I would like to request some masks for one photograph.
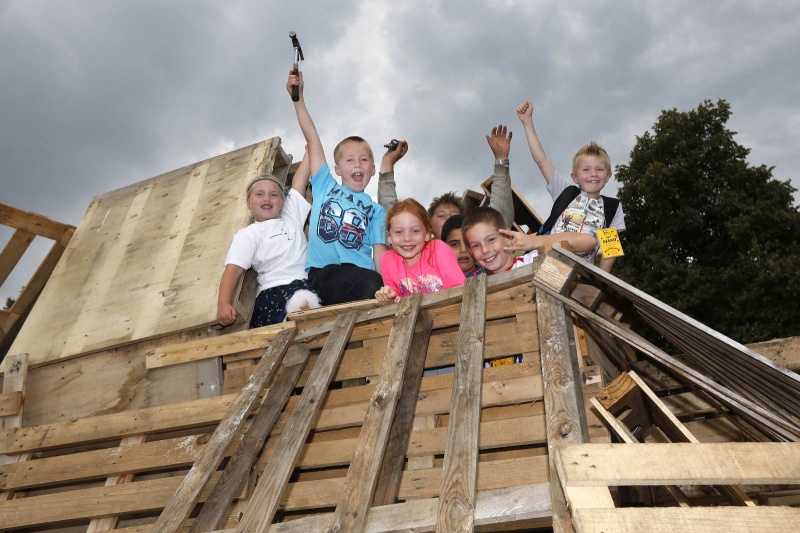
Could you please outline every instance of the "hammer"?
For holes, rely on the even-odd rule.
[[[289,35],[292,41],[294,51],[293,74],[298,75],[299,71],[298,68],[298,64],[300,60],[304,60],[304,56],[295,32],[290,30]],[[291,99],[295,102],[299,101],[299,86],[293,86],[292,89]]]

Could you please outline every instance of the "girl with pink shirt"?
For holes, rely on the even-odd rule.
[[[387,215],[387,240],[391,247],[381,258],[381,269],[384,285],[375,295],[376,299],[383,301],[397,300],[404,296],[417,293],[428,294],[464,284],[465,277],[459,266],[455,255],[448,245],[434,237],[434,232],[430,218],[425,208],[412,198],[396,202]]]

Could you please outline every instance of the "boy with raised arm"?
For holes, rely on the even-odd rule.
[[[296,75],[290,72],[286,87],[290,95],[293,86],[299,87],[299,100],[294,103],[297,119],[306,141],[310,167],[313,198],[308,240],[309,244],[306,267],[309,280],[318,292],[325,306],[370,298],[384,285],[380,273],[381,257],[387,249],[385,242],[385,226],[386,212],[364,190],[375,172],[373,153],[366,141],[354,135],[341,141],[334,150],[335,171],[341,178],[341,186],[333,177],[327,163],[319,135],[305,104],[302,71]]]
[[[534,108],[531,102],[526,99],[517,109],[518,116],[524,127],[531,154],[547,183],[547,189],[554,201],[554,206],[547,220],[535,235],[528,235],[518,232],[502,230],[502,234],[509,238],[506,250],[532,250],[566,240],[574,252],[592,263],[599,250],[596,231],[610,226],[620,232],[625,230],[624,213],[618,199],[600,195],[601,191],[612,175],[610,158],[607,152],[593,141],[580,149],[573,158],[571,178],[574,184],[562,176],[547,157],[535,130],[532,117]],[[599,263],[601,269],[610,272],[616,258],[602,258]]]

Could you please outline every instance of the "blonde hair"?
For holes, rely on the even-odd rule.
[[[580,157],[585,155],[597,157],[603,161],[610,173],[611,169],[611,164],[610,157],[605,149],[603,148],[594,141],[590,141],[588,144],[579,149],[573,157],[572,168],[573,174],[577,173],[578,167],[578,161]]]
[[[340,158],[343,147],[348,143],[354,142],[363,143],[366,147],[369,154],[371,160],[374,162],[374,157],[373,152],[369,144],[366,140],[361,137],[357,136],[349,136],[341,141],[337,144],[334,150],[334,161],[337,165]]]

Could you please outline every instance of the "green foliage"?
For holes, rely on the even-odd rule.
[[[16,300],[9,297],[7,297],[5,305],[3,309],[4,310],[10,310],[11,306],[12,307]]]
[[[790,184],[772,178],[773,167],[747,165],[746,159],[750,150],[738,144],[726,124],[731,114],[730,105],[722,99],[715,103],[706,101],[695,110],[680,112],[675,109],[663,111],[650,132],[638,137],[629,164],[616,167],[616,178],[621,184],[618,196],[624,206],[627,230],[623,234],[625,255],[615,266],[615,274],[640,289],[738,341],[745,343],[799,335],[800,325],[800,214],[792,196],[795,190]]]

